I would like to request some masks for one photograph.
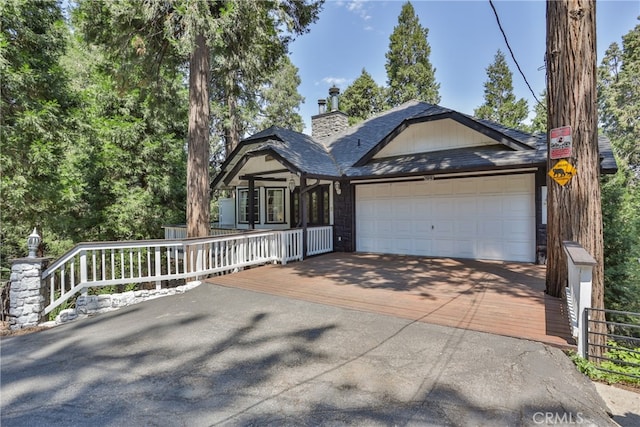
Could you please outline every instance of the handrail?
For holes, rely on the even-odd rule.
[[[97,247],[101,249],[110,249],[153,246],[160,243],[167,242],[168,245],[179,245],[183,242],[193,242],[215,238],[232,238],[237,235],[265,233],[265,230],[254,230],[238,231],[237,229],[235,234],[230,234],[222,236],[215,236],[199,237],[176,239],[159,239],[137,240],[113,241],[83,242],[78,243],[55,261],[43,272],[43,278],[51,271],[56,269],[62,263],[77,254],[83,249],[94,249]]]
[[[578,243],[571,241],[563,241],[563,248],[566,254],[567,264],[568,281],[566,289],[566,294],[569,320],[573,336],[577,339],[578,354],[583,358],[587,354],[588,314],[588,310],[591,306],[592,284],[592,273],[593,267],[596,263],[595,259]]]
[[[155,282],[158,290],[162,282],[179,279],[192,279],[216,273],[227,273],[249,266],[275,262],[285,263],[303,259],[303,249],[302,228],[277,231],[252,230],[238,234],[169,240],[143,240],[131,241],[80,243],[48,267],[42,274],[42,280],[48,293],[45,315],[78,293],[86,293],[88,288],[104,286]],[[309,245],[314,249],[309,254],[333,252],[332,226],[307,229]]]

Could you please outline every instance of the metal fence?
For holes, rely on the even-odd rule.
[[[610,373],[640,380],[640,375],[636,373],[640,371],[640,313],[603,309],[590,308],[585,310],[586,322],[588,326],[585,336],[588,350],[586,356],[587,360],[595,361],[597,369]],[[602,333],[596,332],[594,326],[604,324],[606,332]],[[594,314],[597,312],[604,313],[606,320],[596,320]],[[604,344],[596,344],[595,336],[605,336]],[[593,351],[598,348],[602,351],[602,356],[597,356]],[[628,372],[632,369],[636,372]]]

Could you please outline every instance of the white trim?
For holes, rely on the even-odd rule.
[[[502,175],[518,173],[527,173],[536,172],[539,168],[531,167],[533,168],[511,169],[472,172],[448,173],[442,173],[430,175],[429,174],[397,177],[388,177],[383,175],[378,178],[369,178],[359,179],[355,177],[351,179],[353,184],[377,183],[381,181],[391,182],[414,181],[422,179],[428,180],[429,179],[439,179],[461,177],[459,178],[467,177],[471,177],[489,175]]]

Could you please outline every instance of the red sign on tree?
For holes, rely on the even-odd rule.
[[[566,126],[550,130],[550,159],[557,159],[572,157],[572,145],[571,126]]]

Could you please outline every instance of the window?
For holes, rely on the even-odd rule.
[[[266,223],[285,223],[285,195],[284,188],[266,188]]]
[[[238,223],[248,223],[249,217],[248,189],[239,189],[238,192],[239,197],[238,204]],[[259,189],[254,189],[254,223],[260,223],[260,210]]]
[[[308,209],[307,214],[307,224],[310,226],[314,226],[329,225],[329,196],[330,186],[323,185],[315,188],[305,194]],[[299,226],[301,225],[300,214],[300,196],[299,189],[298,187],[292,195],[292,200],[291,223],[293,227]]]

